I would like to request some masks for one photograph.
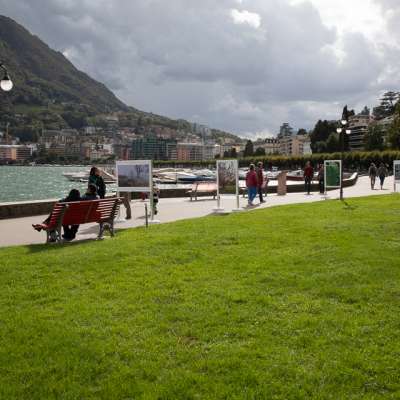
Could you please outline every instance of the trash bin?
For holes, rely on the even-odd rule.
[[[277,195],[286,195],[287,193],[287,182],[286,184],[287,178],[287,171],[281,171],[277,176],[278,184],[277,191]]]

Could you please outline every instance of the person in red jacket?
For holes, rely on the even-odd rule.
[[[257,175],[255,171],[255,165],[250,163],[249,170],[246,175],[246,185],[248,189],[248,205],[251,206],[253,205],[253,201],[257,194],[257,184],[258,186],[257,179]]]
[[[310,161],[308,161],[304,169],[304,173],[305,189],[308,195],[310,194],[311,189],[311,185],[314,173],[314,170],[312,166],[311,165]]]
[[[259,195],[260,203],[265,203],[265,201],[263,199],[263,190],[265,186],[265,180],[263,170],[263,164],[262,162],[258,162],[256,170],[257,178],[257,190]]]

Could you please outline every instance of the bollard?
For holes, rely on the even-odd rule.
[[[145,225],[147,229],[148,227],[148,210],[147,203],[145,203]]]

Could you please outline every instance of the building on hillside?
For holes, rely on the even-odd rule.
[[[290,135],[292,136],[286,135],[288,136],[283,136],[278,139],[279,153],[283,155],[292,156],[299,156],[307,154],[311,154],[311,143],[310,138],[306,135]]]
[[[178,143],[177,146],[177,160],[182,161],[202,161],[203,159],[203,145],[200,143]]]
[[[0,161],[5,162],[24,161],[30,158],[32,154],[32,147],[21,145],[4,145],[3,143],[0,147]]]
[[[113,153],[118,160],[127,160],[131,159],[132,145],[131,143],[115,143],[113,146]]]
[[[369,114],[357,114],[349,117],[347,129],[348,129],[352,132],[348,135],[349,151],[362,151],[364,148],[364,137],[368,130],[370,124],[373,120]]]
[[[141,159],[162,160],[166,160],[171,159],[168,157],[175,157],[177,141],[172,139],[165,139],[158,137],[154,133],[148,134],[141,138],[138,138],[132,141],[132,150],[131,154],[133,159]]]
[[[264,149],[266,154],[271,154],[278,153],[279,151],[279,143],[277,138],[267,138],[265,139],[259,140],[253,143],[254,151],[256,151],[258,147]]]

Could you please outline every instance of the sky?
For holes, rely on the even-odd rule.
[[[359,112],[365,105],[372,107],[378,103],[383,91],[400,89],[400,25],[396,23],[400,16],[400,1],[394,0],[133,0],[0,0],[0,14],[11,17],[38,36],[54,49],[60,51],[79,69],[105,84],[125,103],[142,110],[176,118],[182,118],[252,138],[276,135],[282,123],[288,122],[295,128],[311,129],[318,119],[338,119],[345,104]]]

